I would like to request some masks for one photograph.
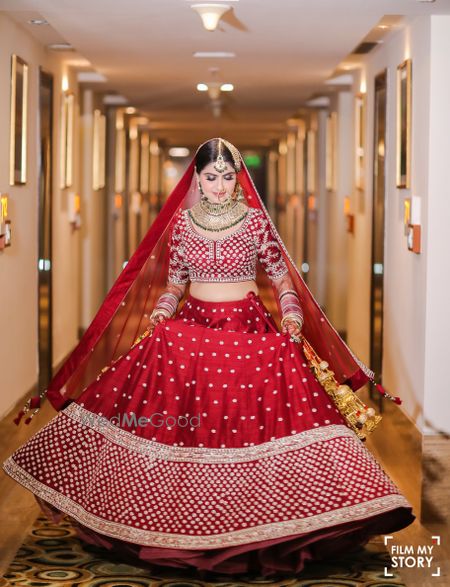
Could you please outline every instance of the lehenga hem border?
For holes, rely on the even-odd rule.
[[[30,475],[10,457],[2,464],[5,472],[36,495],[89,528],[104,535],[140,545],[166,548],[211,549],[241,545],[281,537],[294,536],[358,520],[363,520],[402,507],[411,509],[410,503],[401,495],[395,494],[372,499],[366,502],[311,516],[305,519],[290,520],[261,525],[217,535],[190,536],[181,534],[170,534],[134,528],[120,523],[108,521],[90,513],[72,500],[40,482]]]

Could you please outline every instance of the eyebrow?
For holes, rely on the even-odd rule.
[[[226,171],[219,175],[227,175],[237,173],[233,170],[229,171]],[[217,176],[218,174],[219,173],[209,172],[205,171],[204,173],[208,175],[212,175]]]

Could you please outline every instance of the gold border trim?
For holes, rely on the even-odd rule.
[[[120,523],[109,521],[89,513],[76,502],[39,482],[24,470],[10,457],[4,462],[3,467],[8,474],[38,496],[92,530],[111,537],[142,545],[168,548],[211,549],[235,546],[283,537],[293,536],[371,517],[401,507],[412,508],[403,495],[390,495],[306,518],[266,524],[218,535],[189,536],[181,534],[162,533],[134,528]]]
[[[245,462],[273,456],[287,452],[300,449],[315,443],[326,441],[339,437],[347,437],[356,441],[359,446],[361,442],[353,431],[345,425],[331,425],[310,429],[297,434],[262,443],[254,446],[234,448],[182,447],[168,445],[137,436],[112,424],[109,420],[89,411],[78,404],[72,403],[61,412],[76,422],[99,433],[108,440],[127,449],[141,454],[168,461],[200,463],[228,463]],[[371,453],[367,451],[367,456],[374,458]]]

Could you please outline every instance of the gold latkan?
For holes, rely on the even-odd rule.
[[[327,362],[320,359],[317,354],[305,338],[301,336],[303,350],[311,368],[314,372],[316,378],[330,397],[350,428],[356,433],[361,440],[365,440],[367,435],[373,431],[381,420],[383,416],[376,414],[374,409],[365,405],[352,389],[347,385],[338,383],[334,376],[334,372],[330,370]]]

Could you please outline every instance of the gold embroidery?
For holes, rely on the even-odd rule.
[[[401,495],[397,494],[371,499],[359,504],[345,507],[314,515],[307,518],[271,523],[215,535],[190,536],[145,530],[129,526],[125,524],[109,521],[94,515],[69,498],[46,486],[31,476],[10,458],[2,465],[8,474],[37,495],[84,525],[98,532],[108,536],[147,546],[199,549],[211,549],[251,543],[281,537],[293,536],[357,520],[362,520],[401,507],[411,508],[410,503]]]

